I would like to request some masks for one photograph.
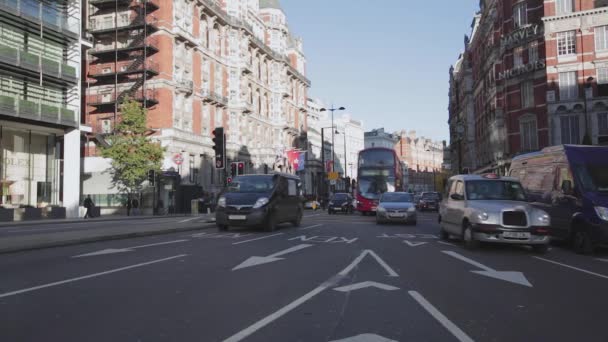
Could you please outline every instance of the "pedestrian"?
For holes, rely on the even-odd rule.
[[[137,198],[135,198],[137,197],[133,198],[132,203],[133,212],[134,216],[138,216],[139,214],[139,202]]]
[[[86,208],[86,212],[84,217],[85,219],[89,218],[93,218],[92,209],[94,206],[94,204],[89,194],[84,201],[84,207]]]
[[[130,216],[131,209],[132,205],[131,201],[131,197],[129,194],[127,200],[126,204],[127,212],[127,216]]]

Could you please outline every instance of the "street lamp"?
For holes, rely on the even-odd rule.
[[[334,111],[339,110],[343,111],[347,108],[343,107],[335,108],[334,109],[333,104],[331,108],[322,108],[321,107],[320,112],[331,111],[331,126],[334,127]],[[334,133],[332,130],[332,172],[336,171],[334,170],[335,166],[334,141]]]

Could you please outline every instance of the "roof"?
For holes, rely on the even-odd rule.
[[[474,180],[505,181],[519,181],[517,178],[513,177],[500,176],[500,177],[495,179],[491,178],[485,178],[484,175],[472,174],[469,174],[465,175],[457,175],[450,177],[450,180],[460,180],[469,181]]]
[[[260,0],[259,3],[259,5],[260,9],[265,8],[272,8],[282,10],[279,0]]]

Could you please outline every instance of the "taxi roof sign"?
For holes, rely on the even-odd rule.
[[[485,174],[481,177],[488,179],[500,179],[500,176],[498,174],[492,173],[489,173]]]

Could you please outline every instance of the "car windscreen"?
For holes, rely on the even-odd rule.
[[[369,177],[359,177],[359,181],[358,186],[360,195],[366,198],[375,199],[379,198],[382,193],[386,192],[390,192],[395,190],[395,177],[377,176],[373,176]]]
[[[333,200],[338,201],[342,201],[347,200],[347,195],[345,194],[335,194],[332,199]]]
[[[410,194],[392,193],[385,193],[381,198],[381,202],[412,202],[412,197]]]
[[[577,176],[582,186],[585,191],[589,191],[608,192],[608,165],[578,165],[574,168]]]
[[[513,181],[491,180],[471,180],[466,182],[466,192],[468,200],[503,200],[522,201],[526,201],[526,195],[520,183]]]
[[[426,199],[435,200],[439,199],[440,197],[438,193],[427,193],[422,195],[422,199]]]
[[[227,191],[233,193],[267,193],[272,191],[274,187],[275,182],[273,177],[247,176],[242,176],[240,177],[236,177],[228,186]]]

